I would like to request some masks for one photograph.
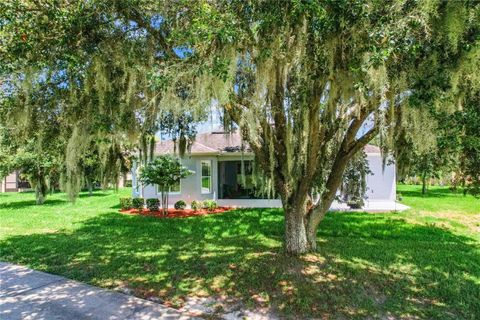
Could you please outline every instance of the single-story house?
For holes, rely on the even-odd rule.
[[[246,207],[281,207],[281,201],[277,199],[270,199],[260,198],[256,195],[253,184],[249,183],[251,172],[251,162],[255,156],[250,152],[246,151],[242,152],[242,142],[239,132],[228,133],[221,131],[214,131],[206,133],[198,134],[189,151],[181,160],[182,164],[195,173],[180,181],[178,185],[172,187],[169,196],[170,205],[179,200],[184,200],[188,205],[194,200],[200,201],[211,199],[216,200],[219,206]],[[378,147],[368,144],[365,149],[372,174],[367,177],[367,197],[365,209],[378,210],[402,210],[405,206],[396,203],[396,187],[395,164],[387,164],[383,169],[381,153]],[[153,198],[159,198],[160,194],[157,186],[151,185],[143,186],[137,181],[138,171],[138,166],[135,162],[132,169],[132,185],[134,197]],[[155,143],[155,155],[173,154],[176,149],[172,140],[166,140]],[[347,205],[334,202],[332,209],[347,209]],[[242,183],[242,160],[244,164],[245,183]]]
[[[6,192],[17,192],[21,191],[30,190],[31,188],[30,184],[25,180],[20,178],[20,173],[19,171],[15,171],[0,180],[0,191],[1,193]]]

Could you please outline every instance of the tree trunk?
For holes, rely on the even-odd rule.
[[[317,249],[317,234],[318,226],[314,226],[311,224],[307,224],[307,229],[306,233],[308,245],[310,251],[316,251]]]
[[[290,255],[297,255],[305,253],[310,251],[307,239],[307,232],[305,222],[305,213],[306,209],[303,205],[301,206],[297,206],[291,207],[286,205],[284,209],[285,213],[285,252]]]
[[[422,175],[422,195],[425,195],[426,193],[426,175],[425,171]]]
[[[38,180],[35,184],[35,190],[36,204],[38,205],[42,205],[45,201],[47,193],[47,188],[45,183],[42,179],[38,179]]]
[[[35,193],[36,197],[36,205],[42,205],[44,203],[45,199],[45,197],[40,190],[37,190],[40,188],[36,187]]]
[[[93,184],[91,180],[87,178],[87,186],[89,194],[89,196],[92,196],[93,194]]]

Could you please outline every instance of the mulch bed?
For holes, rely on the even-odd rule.
[[[202,216],[206,215],[222,213],[233,209],[230,207],[219,207],[211,211],[203,209],[195,211],[191,209],[187,209],[179,210],[171,208],[168,209],[168,214],[164,215],[162,211],[151,211],[147,209],[140,211],[138,209],[120,210],[120,213],[126,214],[148,216],[153,216],[157,218],[183,218],[195,216]]]

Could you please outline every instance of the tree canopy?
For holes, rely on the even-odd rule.
[[[56,92],[54,106],[68,126],[67,170],[74,181],[76,167],[89,142],[104,137],[111,145],[127,139],[137,141],[157,128],[160,113],[191,114],[196,120],[208,113],[213,102],[223,110],[223,119],[235,122],[253,151],[263,173],[282,200],[285,212],[285,248],[288,253],[296,254],[315,249],[317,228],[332,203],[349,160],[376,136],[386,157],[391,151],[400,156],[406,141],[425,141],[437,126],[427,110],[432,107],[452,112],[463,107],[470,94],[480,88],[479,3],[474,1],[306,1],[300,0],[280,1],[185,1],[99,0],[75,3],[67,1],[49,3],[26,1],[4,1],[0,6],[2,77],[3,85],[11,90],[11,96],[21,100],[20,91],[41,80]],[[317,202],[307,208],[306,203],[313,198],[312,189],[316,191]]]

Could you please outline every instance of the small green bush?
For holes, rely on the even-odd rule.
[[[202,202],[194,200],[193,200],[190,205],[192,210],[196,211],[202,208]]]
[[[132,201],[132,207],[135,209],[142,210],[144,207],[144,198],[140,197],[136,198],[133,198]]]
[[[132,198],[130,197],[124,197],[120,198],[120,206],[122,210],[128,210],[132,208]]]
[[[160,200],[157,198],[148,198],[150,199],[146,199],[146,205],[148,209],[148,210],[153,211],[158,211],[160,206]]]
[[[210,211],[214,211],[218,206],[216,201],[212,200],[204,200],[202,204],[202,208],[206,209]]]
[[[182,210],[186,208],[186,202],[182,200],[177,201],[174,205],[174,208],[177,210]]]

